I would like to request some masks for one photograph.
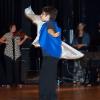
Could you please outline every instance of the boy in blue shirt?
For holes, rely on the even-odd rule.
[[[43,55],[43,61],[42,68],[40,74],[40,82],[39,86],[40,92],[40,100],[57,100],[56,91],[56,85],[57,69],[57,63],[61,55],[61,30],[57,25],[56,21],[55,21],[57,14],[57,10],[55,8],[51,7],[47,7],[49,6],[42,8],[41,19],[44,23],[45,22],[42,26],[40,32],[39,42],[41,49],[42,47]]]

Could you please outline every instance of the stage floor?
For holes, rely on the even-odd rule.
[[[58,100],[100,100],[100,86],[88,87],[81,87],[83,86],[79,87],[74,87],[70,85],[66,84],[62,85],[64,86],[58,87],[57,92],[58,96]],[[38,89],[38,85],[23,85],[23,87],[22,88],[14,87],[8,89],[8,88],[4,87],[2,88],[1,86],[0,91],[0,100],[38,100],[38,93],[39,93]]]

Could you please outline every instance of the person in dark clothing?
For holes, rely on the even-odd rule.
[[[56,85],[57,71],[57,64],[59,59],[61,55],[61,31],[56,22],[55,21],[56,16],[57,14],[57,10],[55,8],[51,7],[45,7],[42,9],[41,20],[45,22],[42,26],[40,32],[39,42],[41,49],[42,47],[43,57],[43,61],[41,70],[40,75],[39,90],[40,88],[40,100],[57,100],[56,91],[56,87],[57,83]]]
[[[90,41],[90,37],[88,33],[87,33],[85,29],[86,27],[87,26],[83,23],[79,23],[77,28],[76,35],[73,41],[73,47],[74,47],[78,50],[82,52],[87,52],[89,45]],[[78,85],[82,83],[84,83],[84,68],[86,71],[85,67],[83,67],[81,63],[82,61],[82,59],[78,60],[76,60],[74,64],[74,78],[73,82],[74,84],[78,84]]]
[[[74,47],[79,50],[82,51],[86,51],[89,45],[90,41],[90,36],[89,35],[85,30],[86,25],[83,23],[79,23],[79,25],[78,25],[75,37],[73,41],[73,47]]]

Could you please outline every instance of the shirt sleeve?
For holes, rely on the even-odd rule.
[[[54,26],[53,22],[47,22],[47,29],[51,29],[54,30],[55,34],[57,32],[56,29],[55,24]]]
[[[8,36],[8,33],[6,33],[2,36],[5,38],[9,37]]]

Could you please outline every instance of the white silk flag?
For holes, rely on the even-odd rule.
[[[43,21],[42,23],[40,16],[35,14],[32,10],[31,7],[31,6],[25,9],[25,14],[33,23],[37,25],[37,35],[35,39],[32,44],[36,46],[40,46],[38,41],[39,39],[40,34],[40,30],[42,26],[44,23]],[[72,47],[66,43],[62,41],[62,46],[61,44],[62,51],[61,58],[64,59],[78,59],[83,57],[84,55],[84,54],[77,50]]]

